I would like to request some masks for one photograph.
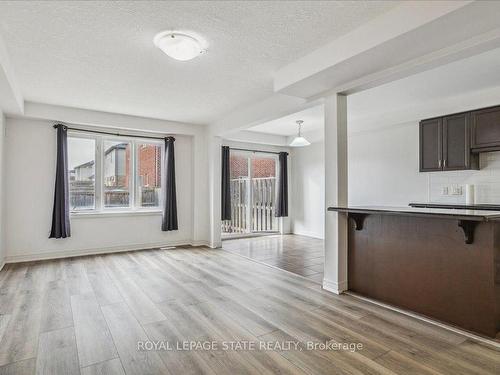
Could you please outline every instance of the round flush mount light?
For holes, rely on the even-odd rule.
[[[181,61],[188,61],[198,56],[206,51],[201,42],[196,38],[187,34],[168,31],[164,31],[157,34],[154,38],[154,44],[171,58]]]

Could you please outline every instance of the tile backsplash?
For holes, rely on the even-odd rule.
[[[477,204],[500,204],[500,152],[480,153],[480,170],[468,171],[455,171],[428,173],[429,195],[429,201],[434,202],[456,204],[466,204],[465,187],[467,184],[474,185],[475,198],[474,201]],[[452,195],[452,191],[458,187],[461,191],[461,195]]]

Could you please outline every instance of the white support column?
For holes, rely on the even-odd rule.
[[[193,160],[193,211],[193,233],[192,235],[193,245],[211,245],[210,224],[210,204],[209,171],[208,165],[209,156],[208,132],[204,131],[193,136],[193,150],[192,154]]]
[[[347,96],[336,94],[325,98],[325,200],[326,206],[338,206],[347,205],[348,197],[348,170],[347,147]],[[323,289],[339,294],[347,289],[347,215],[334,212],[327,212],[325,216],[325,259]]]
[[[222,140],[219,136],[208,135],[209,149],[209,184],[210,206],[210,246],[213,248],[218,248],[222,246],[221,235],[221,157],[221,152]]]

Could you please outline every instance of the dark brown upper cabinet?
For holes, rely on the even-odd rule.
[[[420,134],[419,138],[420,142],[420,171],[437,171],[442,170],[442,119],[436,119],[424,120],[420,122]]]
[[[420,126],[419,146],[420,150],[420,172],[478,169],[479,164],[478,155],[471,152],[470,139],[470,113],[462,113],[453,115],[421,121]]]
[[[443,127],[443,170],[450,170],[477,169],[478,167],[478,160],[477,156],[471,154],[470,145],[470,113],[463,113],[444,117],[442,125]]]
[[[471,121],[472,131],[471,146],[474,152],[499,151],[500,149],[500,106],[492,107],[471,112]]]

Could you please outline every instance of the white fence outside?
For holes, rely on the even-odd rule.
[[[275,216],[275,203],[276,181],[276,177],[268,177],[264,178],[243,178],[233,179],[230,181],[231,197],[231,220],[222,221],[222,233],[228,233],[272,232],[276,232],[279,230],[278,225],[278,220]]]

